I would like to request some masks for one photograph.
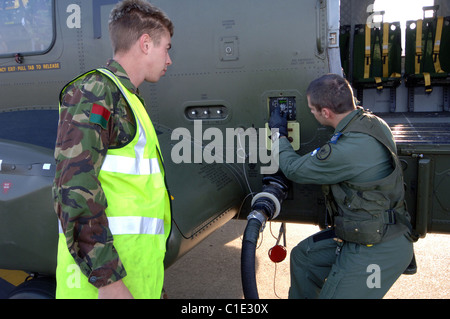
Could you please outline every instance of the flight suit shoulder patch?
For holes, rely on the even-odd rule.
[[[317,159],[322,161],[328,159],[332,152],[332,148],[330,144],[331,143],[328,143],[323,146],[317,151],[316,156]]]
[[[335,144],[337,143],[339,139],[343,134],[344,133],[338,132],[336,133],[332,136],[332,137],[330,141],[330,143]]]

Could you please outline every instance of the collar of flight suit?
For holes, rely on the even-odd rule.
[[[334,133],[336,134],[342,132],[347,126],[350,122],[358,113],[363,111],[363,109],[359,108],[356,109],[350,113],[340,121],[336,128]]]

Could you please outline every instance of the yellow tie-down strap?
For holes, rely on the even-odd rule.
[[[388,77],[389,73],[389,60],[388,56],[389,52],[389,32],[390,24],[388,23],[384,23],[383,26],[383,42],[382,53],[383,73],[383,77]]]
[[[382,80],[380,77],[375,77],[375,80],[377,87],[378,90],[382,90],[383,89]]]
[[[425,82],[425,90],[427,93],[431,93],[433,89],[432,90],[431,83],[430,73],[424,72],[423,74]]]
[[[423,20],[419,19],[417,22],[416,29],[416,48],[415,67],[415,72],[416,74],[420,74],[421,64],[422,54],[423,56],[422,47],[422,32]]]
[[[370,77],[371,56],[371,29],[366,23],[365,30],[365,55],[364,64],[365,62],[364,71],[364,78],[366,79]]]
[[[444,73],[444,72],[441,68],[439,56],[440,52],[440,47],[442,35],[443,23],[444,18],[442,17],[438,17],[437,21],[436,32],[435,41],[433,50],[433,54],[435,70],[436,73]]]

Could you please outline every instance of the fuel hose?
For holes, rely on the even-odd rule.
[[[274,176],[268,176],[263,179],[263,190],[254,197],[252,201],[252,210],[247,219],[247,224],[243,238],[241,254],[241,277],[244,296],[245,299],[259,299],[256,277],[255,262],[256,249],[260,233],[264,226],[267,220],[275,219],[280,213],[282,201],[287,198],[288,188],[287,179],[281,174]]]

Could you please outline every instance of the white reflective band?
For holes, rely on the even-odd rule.
[[[2,169],[2,161],[4,161],[0,159],[0,172]]]
[[[101,170],[111,172],[127,174],[134,175],[148,175],[158,173],[160,173],[159,161],[155,158],[148,159],[140,158],[135,158],[113,155],[107,155],[103,164]]]
[[[109,227],[113,235],[135,235],[139,234],[158,235],[164,235],[164,221],[160,219],[145,217],[133,217],[127,216],[125,217],[108,217]]]
[[[153,235],[164,235],[164,220],[155,218],[144,217],[136,216],[123,216],[121,217],[108,217],[109,228],[111,231],[112,235],[138,235],[142,234]],[[63,230],[59,221],[59,233],[63,233]]]

